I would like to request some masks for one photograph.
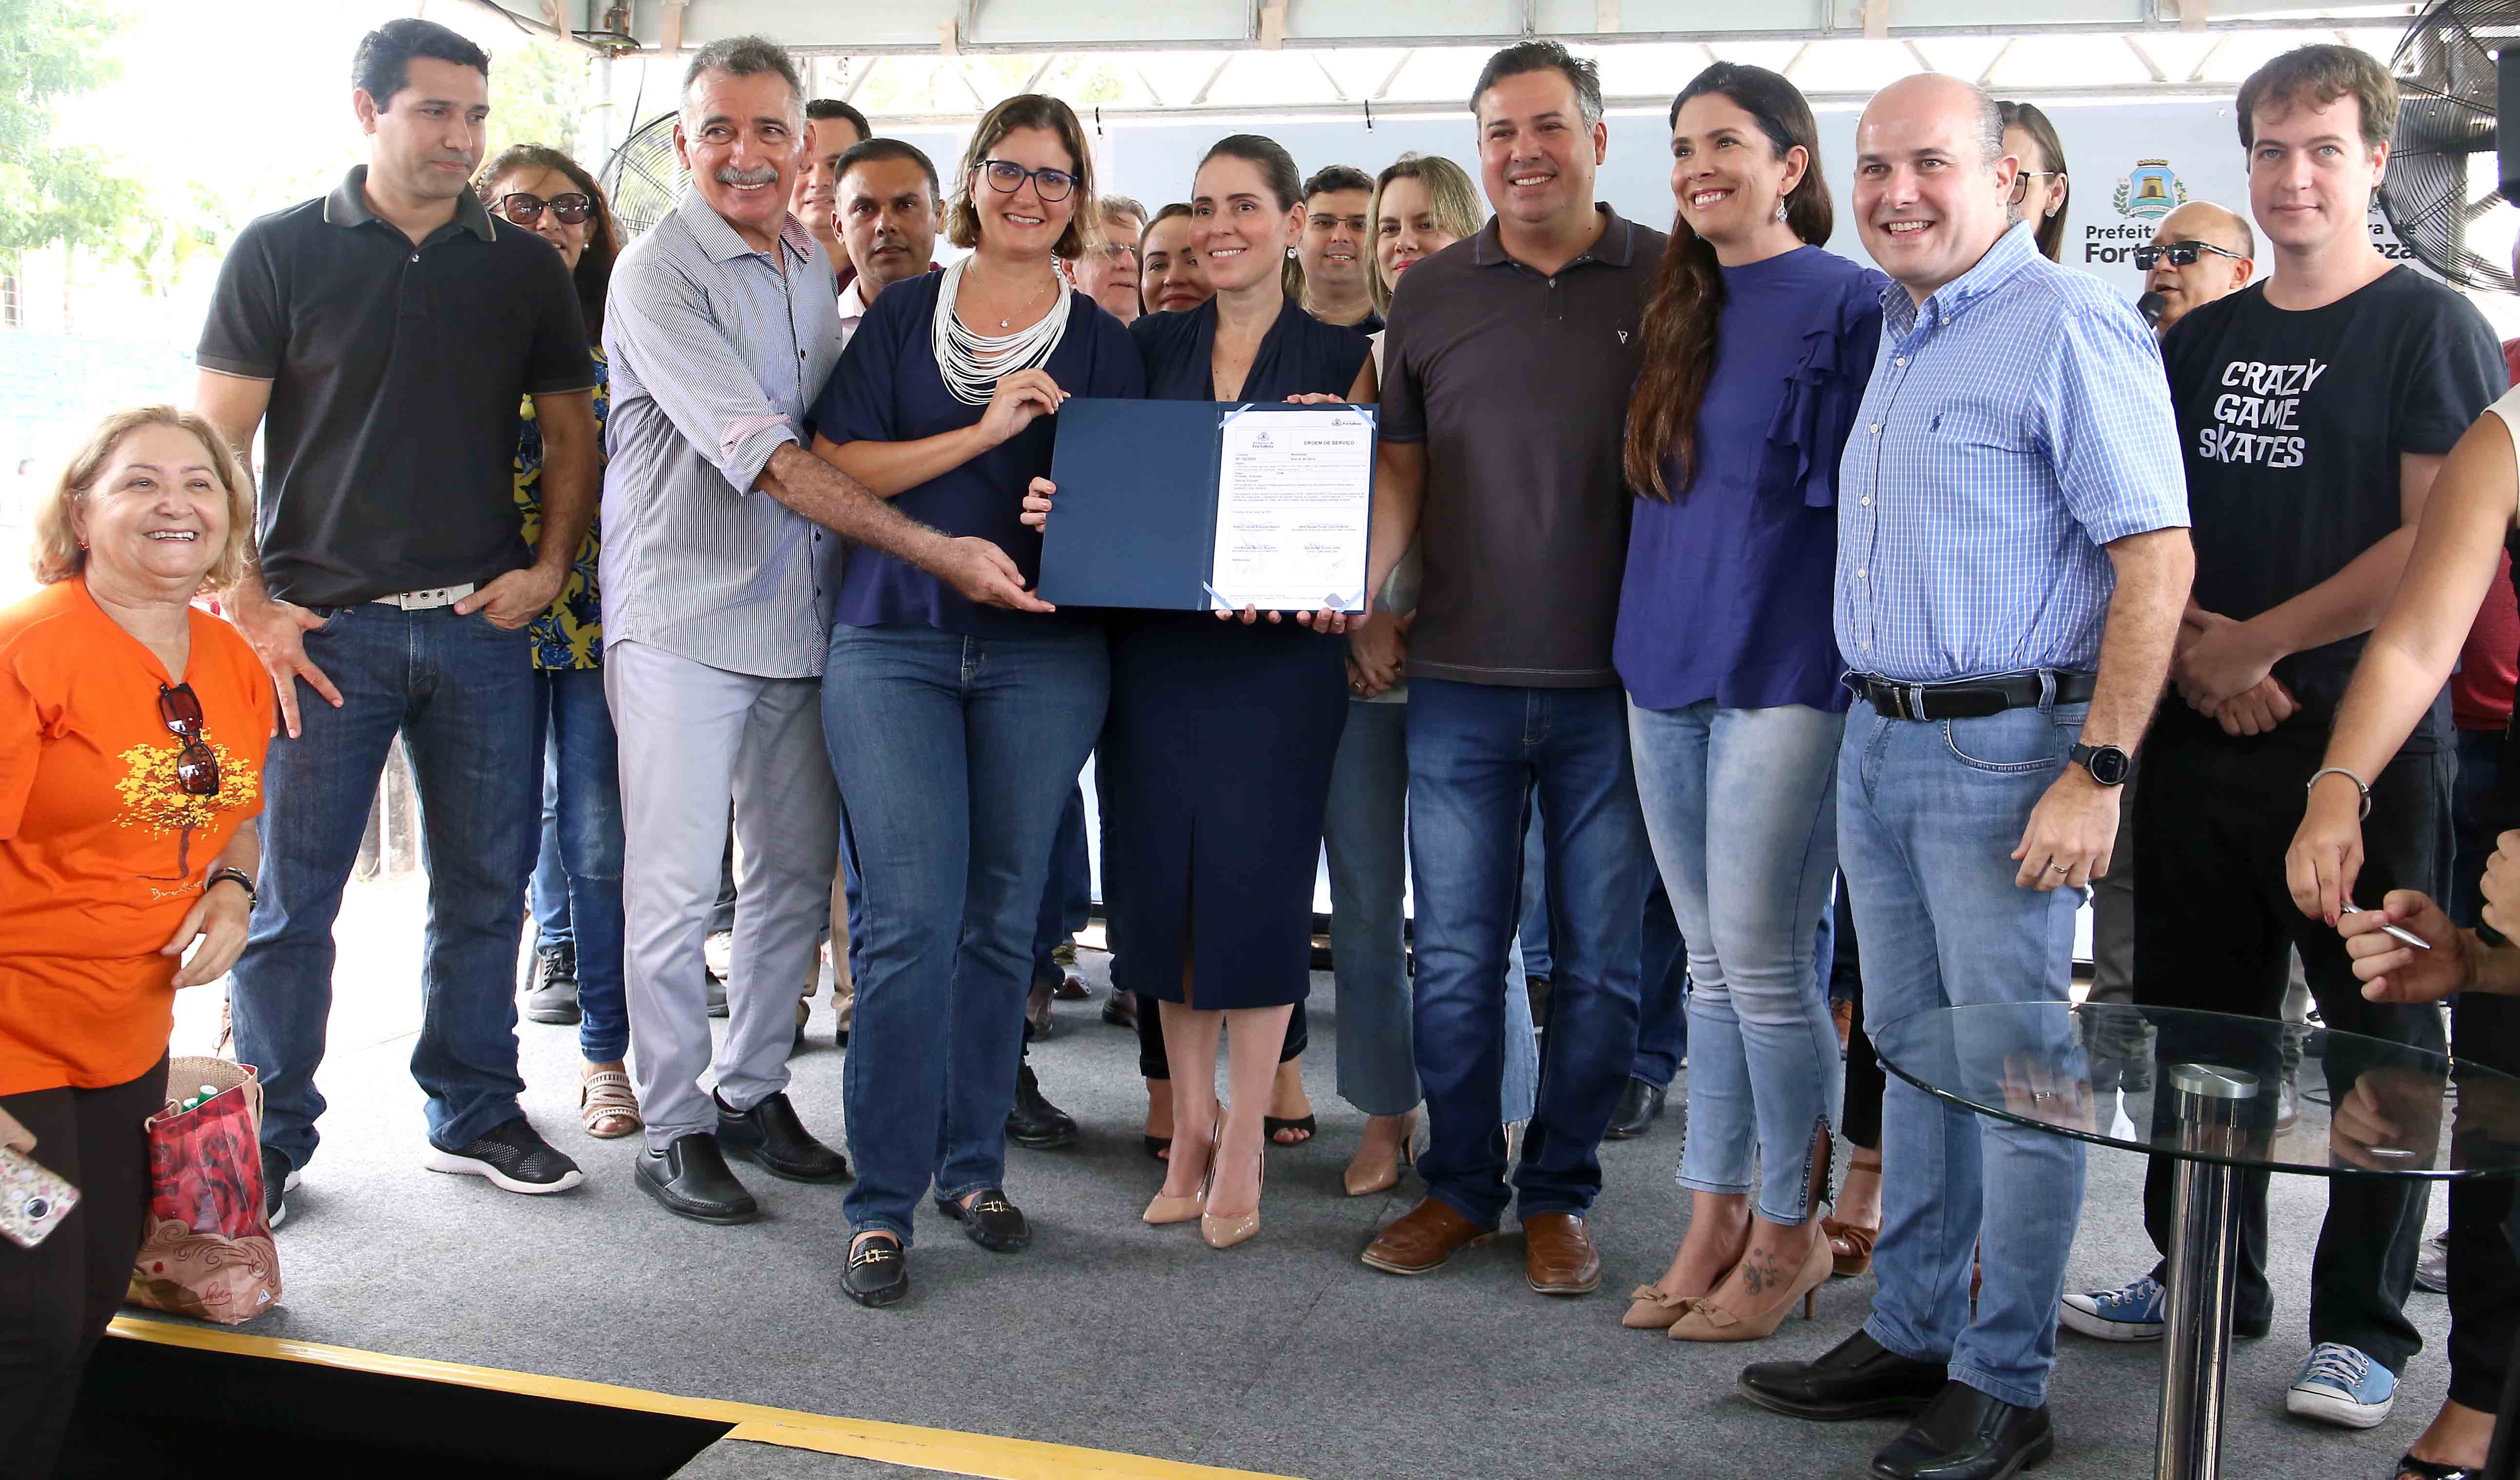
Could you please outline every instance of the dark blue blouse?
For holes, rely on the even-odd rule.
[[[1237,397],[1241,402],[1282,401],[1292,395],[1321,393],[1346,397],[1371,350],[1371,338],[1354,329],[1324,324],[1289,298],[1263,340]],[[1129,328],[1143,358],[1147,397],[1155,399],[1214,400],[1211,367],[1218,314],[1214,297],[1192,310],[1140,317]]]
[[[819,434],[834,442],[918,440],[971,426],[984,409],[965,404],[946,389],[930,342],[932,318],[946,274],[931,273],[894,284],[878,296],[809,414]],[[1038,580],[1041,537],[1019,522],[1021,498],[1032,477],[1049,475],[1057,417],[1041,417],[1010,440],[896,497],[902,514],[950,535],[987,537],[1014,559],[1028,586]],[[845,555],[833,621],[853,626],[922,625],[963,636],[1039,636],[1048,617],[976,606],[939,579],[876,549],[852,544]],[[1068,330],[1044,368],[1060,389],[1079,396],[1136,398],[1146,391],[1140,356],[1124,325],[1080,292],[1070,295]]]
[[[1635,503],[1614,645],[1614,663],[1635,704],[1649,710],[1674,709],[1710,699],[1726,709],[1801,705],[1841,712],[1848,704],[1832,625],[1837,467],[1879,345],[1883,275],[1814,247],[1724,271],[1727,298],[1719,317],[1718,360],[1699,414],[1693,481],[1668,502],[1640,496]]]

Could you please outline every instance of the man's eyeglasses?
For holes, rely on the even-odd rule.
[[[547,206],[559,222],[565,225],[583,224],[592,213],[593,202],[585,193],[569,192],[545,200],[527,193],[514,193],[498,199],[494,207],[501,215],[518,225],[530,227],[539,220]]]
[[[203,738],[203,716],[200,701],[188,683],[168,687],[161,684],[158,700],[161,718],[167,729],[182,740],[176,771],[177,785],[185,794],[199,796],[215,795],[221,785],[216,759]]]
[[[2208,252],[2238,260],[2246,260],[2240,254],[2208,243],[2190,240],[2186,241],[2149,245],[2136,248],[2131,255],[2138,271],[2150,272],[2165,256],[2172,266],[2183,268],[2195,264],[2203,254]]]
[[[1002,194],[1012,195],[1021,188],[1028,178],[1034,182],[1039,196],[1046,203],[1064,200],[1074,191],[1076,176],[1069,172],[1052,168],[1029,169],[1012,161],[990,158],[981,161],[979,168],[992,189]]]

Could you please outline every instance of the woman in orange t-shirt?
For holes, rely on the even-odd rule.
[[[260,847],[252,828],[274,705],[268,678],[243,637],[191,600],[238,579],[250,532],[250,493],[242,467],[206,421],[156,406],[109,416],[37,513],[36,594],[0,611],[0,1142],[78,1187],[82,1201],[33,1249],[0,1239],[0,1474],[49,1474],[86,1358],[119,1303],[143,1233],[150,1184],[144,1120],[162,1105],[174,992],[223,976],[244,946]]]

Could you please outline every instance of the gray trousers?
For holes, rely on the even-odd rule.
[[[839,802],[822,738],[819,678],[773,679],[721,670],[632,641],[608,647],[604,672],[619,742],[624,832],[625,974],[632,1041],[631,1070],[651,1148],[661,1149],[680,1135],[715,1130],[716,1112],[700,1083],[705,1072],[728,1106],[742,1111],[786,1088],[795,1026],[796,986],[816,967],[817,936],[830,916]],[[727,1033],[712,1056],[702,947],[728,835],[730,800],[740,860]]]

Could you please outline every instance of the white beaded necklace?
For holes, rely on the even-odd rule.
[[[970,406],[987,406],[1000,377],[1045,364],[1061,341],[1069,319],[1070,286],[1063,275],[1054,273],[1058,298],[1039,322],[1003,336],[981,336],[965,327],[955,310],[960,281],[972,258],[965,257],[944,270],[932,323],[931,348],[944,384],[957,399]]]

